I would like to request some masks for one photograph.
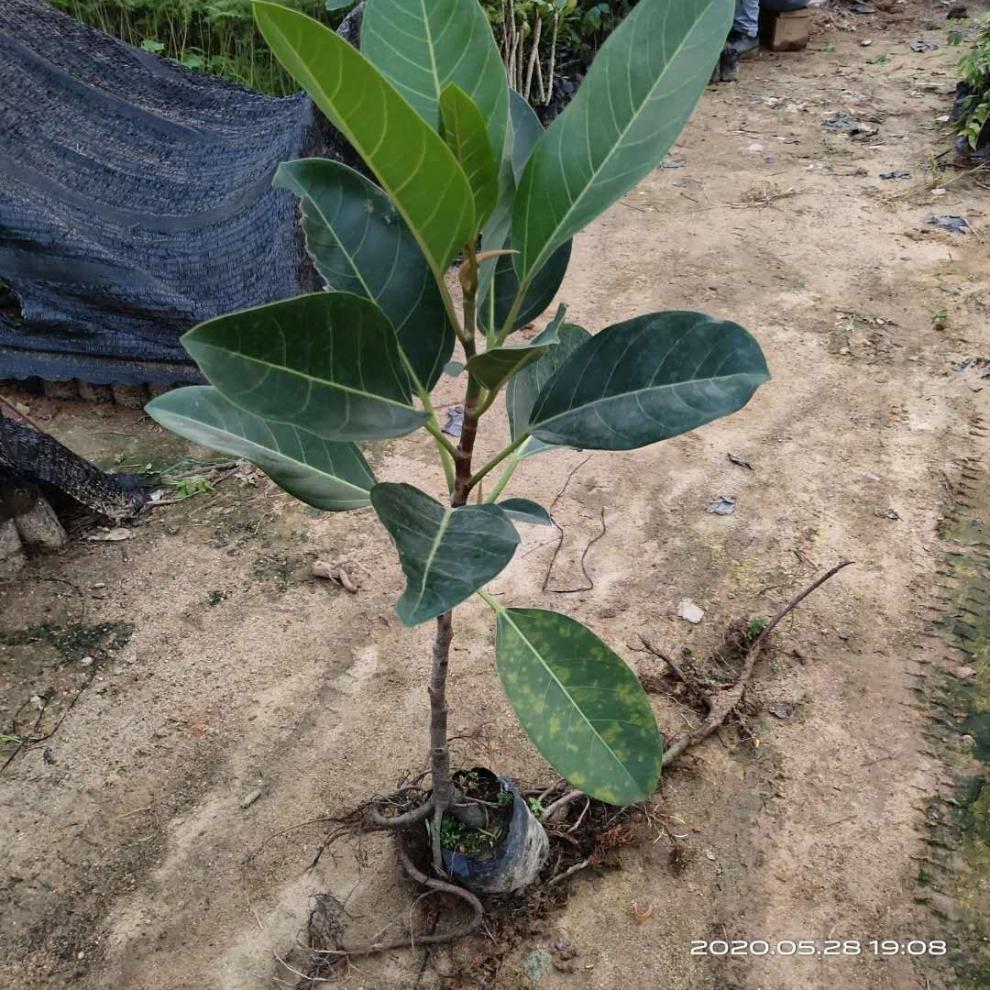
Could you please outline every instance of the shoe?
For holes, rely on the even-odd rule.
[[[734,29],[730,34],[723,51],[724,54],[733,53],[738,59],[759,51],[759,42],[758,37],[744,34]]]

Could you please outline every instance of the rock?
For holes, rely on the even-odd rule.
[[[975,669],[969,666],[960,666],[953,671],[956,677],[960,679],[967,680],[973,678],[976,672]]]
[[[116,527],[87,537],[91,541],[116,542],[129,539],[133,536],[133,531],[122,527]]]
[[[16,525],[11,518],[0,522],[0,581],[7,581],[13,579],[26,562],[21,541]]]
[[[29,510],[15,518],[15,523],[23,545],[31,549],[50,551],[61,549],[69,540],[64,528],[48,501],[44,497],[39,495]]]
[[[257,789],[246,796],[240,801],[239,805],[242,810],[245,810],[255,803],[262,795],[262,789]]]
[[[794,715],[796,709],[794,703],[783,701],[771,703],[768,707],[768,712],[777,718],[783,720],[790,720]]]
[[[684,599],[679,603],[677,612],[678,616],[693,624],[699,624],[703,619],[706,612],[690,599]]]

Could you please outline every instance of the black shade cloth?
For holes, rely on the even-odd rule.
[[[41,0],[0,0],[0,278],[18,295],[24,320],[0,317],[0,378],[82,379],[94,383],[164,383],[201,380],[177,340],[184,329],[215,315],[291,296],[316,287],[298,231],[295,196],[270,187],[277,163],[322,150],[311,102],[304,95],[276,100],[192,71],[111,38],[55,10]]]

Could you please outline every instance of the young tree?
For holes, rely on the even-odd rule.
[[[732,21],[733,0],[641,0],[603,47],[573,101],[545,132],[525,102],[509,88],[490,25],[476,0],[367,0],[359,51],[304,14],[260,0],[253,5],[260,29],[278,58],[352,144],[379,181],[377,185],[338,162],[312,159],[283,164],[275,182],[299,194],[308,247],[328,290],[213,319],[182,338],[212,387],[185,388],[157,398],[147,409],[162,425],[191,440],[253,462],[290,494],[319,509],[342,512],[371,505],[394,542],[408,584],[396,609],[407,626],[434,620],[436,633],[430,682],[432,791],[428,804],[404,816],[401,825],[432,819],[434,867],[443,873],[440,827],[454,797],[447,741],[446,685],[454,608],[476,593],[492,607],[496,626],[496,668],[510,703],[537,749],[572,786],[616,806],[641,801],[655,790],[661,767],[661,738],[650,704],[632,670],[604,643],[575,619],[553,611],[503,605],[484,590],[514,557],[519,523],[549,523],[547,510],[525,498],[499,499],[522,460],[556,447],[625,451],[676,436],[740,409],[769,376],[760,347],[743,327],[691,311],[645,314],[592,333],[566,321],[564,307],[532,342],[517,346],[510,336],[544,312],[562,284],[574,235],[656,168],[682,129],[708,80]],[[446,475],[447,505],[411,485],[377,482],[359,447],[364,441],[408,435],[421,428],[432,434]],[[430,398],[457,342],[465,357],[464,426],[456,446],[442,431]],[[473,451],[486,414],[504,393],[511,432],[500,454],[477,466]],[[458,257],[462,303],[458,311],[444,276]],[[499,470],[498,480],[483,493],[482,481]]]

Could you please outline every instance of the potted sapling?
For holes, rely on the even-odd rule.
[[[308,159],[283,163],[274,182],[299,196],[306,244],[326,290],[211,319],[188,332],[182,341],[211,385],[170,391],[147,406],[156,421],[189,440],[254,463],[289,494],[328,513],[370,508],[393,540],[407,585],[396,607],[403,624],[435,626],[429,693],[430,789],[420,804],[397,813],[388,801],[371,807],[373,823],[425,835],[435,875],[480,891],[513,891],[534,880],[546,853],[547,837],[531,806],[496,768],[452,769],[448,748],[446,691],[455,608],[476,595],[490,607],[495,627],[494,670],[517,717],[542,756],[575,790],[620,807],[652,795],[661,770],[662,740],[650,703],[633,671],[610,646],[572,616],[494,598],[485,588],[512,561],[523,527],[550,523],[546,508],[508,488],[520,466],[561,447],[608,451],[631,450],[677,436],[742,408],[769,374],[755,338],[733,322],[690,311],[652,311],[592,332],[569,321],[561,306],[534,338],[520,344],[514,334],[544,316],[563,282],[574,236],[660,164],[703,91],[732,22],[733,0],[640,0],[601,49],[573,100],[546,130],[508,82],[489,23],[478,0],[366,0],[359,50],[304,14],[260,0],[253,5],[258,26],[276,56],[360,155],[376,182],[334,160]],[[430,433],[447,482],[442,493],[376,479],[360,445],[420,430]],[[431,396],[445,369],[463,383],[463,426],[456,441],[443,432]],[[504,401],[509,429],[500,452],[481,464],[475,456],[477,439]],[[455,264],[459,292],[444,278]]]

